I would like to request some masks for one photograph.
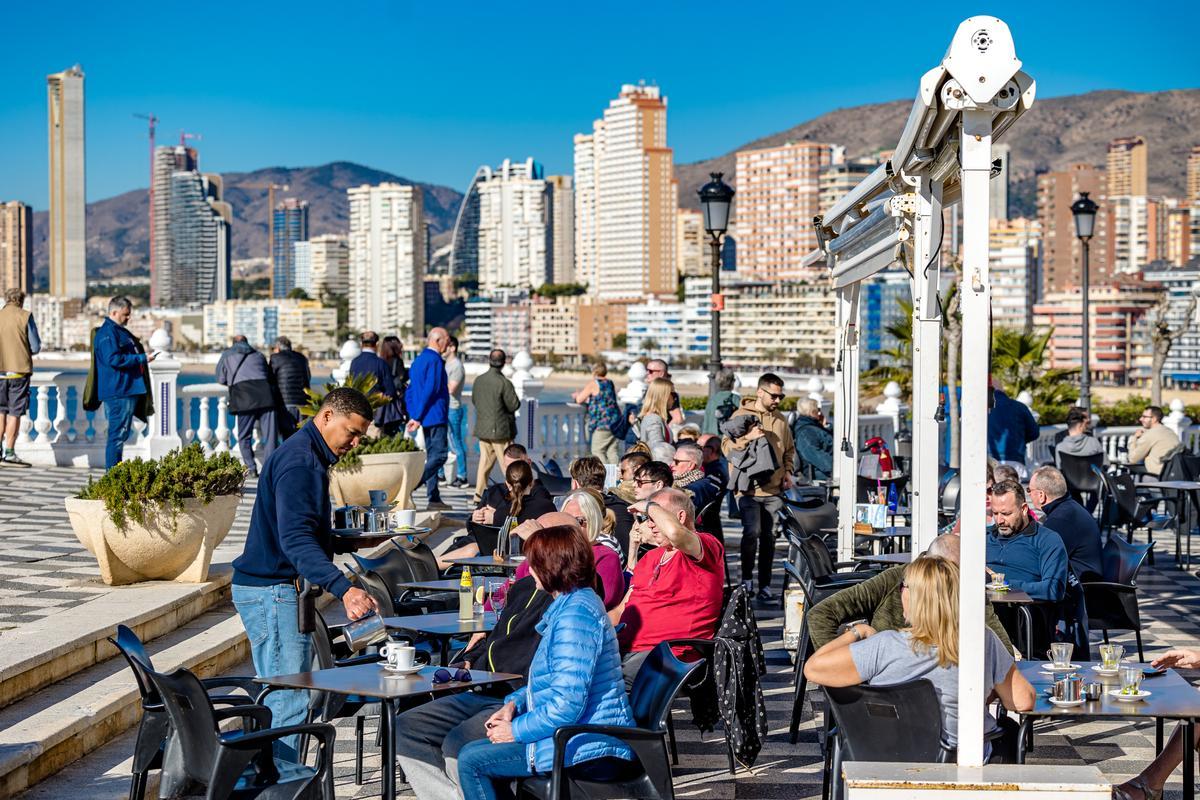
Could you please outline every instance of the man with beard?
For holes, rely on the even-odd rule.
[[[1034,520],[1030,514],[1024,491],[1019,483],[1005,480],[997,482],[992,488],[991,509],[996,523],[994,530],[987,534],[986,561],[989,574],[1003,573],[1006,582],[1012,589],[1024,591],[1034,600],[1060,602],[1066,591],[1068,559],[1062,537]]]

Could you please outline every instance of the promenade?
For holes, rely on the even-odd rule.
[[[102,585],[93,561],[71,533],[61,501],[87,482],[87,471],[67,468],[19,470],[0,468],[0,648],[8,628],[50,620],[56,625],[70,625],[88,601],[130,589]],[[758,607],[760,631],[767,654],[768,674],[763,678],[770,732],[755,767],[728,775],[721,732],[697,735],[686,701],[677,702],[675,716],[681,763],[676,769],[676,792],[679,797],[776,799],[820,797],[821,761],[818,740],[822,717],[807,710],[798,745],[788,743],[787,732],[791,701],[791,663],[781,645],[782,614],[777,603]],[[1039,725],[1030,764],[1095,764],[1111,779],[1124,780],[1154,756],[1154,725],[1119,722]],[[1138,580],[1147,657],[1173,646],[1200,645],[1200,579],[1174,568],[1165,544],[1158,546],[1158,565],[1144,567]],[[133,734],[128,732],[27,791],[22,797],[91,800],[127,797]],[[379,765],[372,722],[367,727],[365,784],[354,785],[354,729],[352,720],[339,723],[336,758],[338,798],[379,797]],[[213,564],[226,563],[241,550],[254,492],[249,484],[233,530],[218,552]],[[458,517],[465,516],[466,491],[444,490]],[[727,546],[735,554],[740,531],[736,523],[725,521]],[[1182,797],[1178,772],[1164,795],[1172,800]],[[133,683],[124,665],[112,661],[112,671]],[[230,672],[246,674],[251,665],[244,663]],[[810,689],[809,698],[820,703],[820,689]],[[1132,647],[1132,636],[1117,639]],[[6,711],[20,711],[22,700]],[[411,796],[401,785],[401,797]],[[1184,672],[1192,680],[1200,676]]]

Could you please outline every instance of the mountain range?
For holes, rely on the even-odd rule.
[[[1108,141],[1118,136],[1141,135],[1148,139],[1149,193],[1180,197],[1184,192],[1186,159],[1192,145],[1200,143],[1200,88],[1148,93],[1109,90],[1037,100],[1031,110],[1001,141],[1010,146],[1010,215],[1031,217],[1036,211],[1036,173],[1081,162],[1103,165]],[[414,181],[354,163],[339,162],[300,168],[271,167],[247,173],[224,173],[225,195],[234,211],[233,256],[236,260],[267,255],[268,220],[267,193],[266,183],[288,184],[291,190],[276,197],[294,196],[310,202],[310,235],[346,231],[348,219],[347,187],[390,181],[411,185]],[[696,191],[713,171],[724,171],[727,181],[736,186],[735,151],[777,145],[790,141],[811,140],[843,145],[849,158],[873,154],[896,144],[912,101],[904,100],[838,109],[783,131],[759,138],[716,158],[676,166],[682,207],[698,208]],[[145,265],[148,251],[148,200],[145,188],[87,204],[88,272],[92,278],[126,273]],[[447,242],[463,194],[449,187],[419,183],[425,193],[425,211],[435,245]],[[46,274],[47,213],[34,214],[35,272]]]

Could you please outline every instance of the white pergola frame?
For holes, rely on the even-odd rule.
[[[961,303],[963,319],[962,355],[961,564],[958,764],[974,768],[983,764],[983,710],[987,687],[983,685],[985,538],[985,496],[990,287],[988,271],[989,179],[992,171],[991,144],[1033,104],[1036,83],[1021,68],[1007,24],[995,17],[972,17],[962,22],[940,64],[925,74],[894,154],[815,222],[821,247],[807,258],[810,264],[826,259],[838,296],[839,355],[835,377],[834,435],[840,492],[838,548],[841,561],[852,557],[855,500],[857,496],[860,282],[900,261],[912,275],[913,319],[913,398],[912,499],[913,553],[922,552],[937,534],[940,447],[937,414],[941,382],[940,356],[942,316],[938,298],[942,207],[961,201],[963,221]]]

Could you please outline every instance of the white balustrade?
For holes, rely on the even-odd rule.
[[[107,427],[102,410],[85,413],[82,404],[86,372],[79,370],[47,370],[35,372],[31,379],[29,412],[21,420],[16,446],[17,452],[32,464],[47,466],[87,466],[91,464],[102,464]]]

